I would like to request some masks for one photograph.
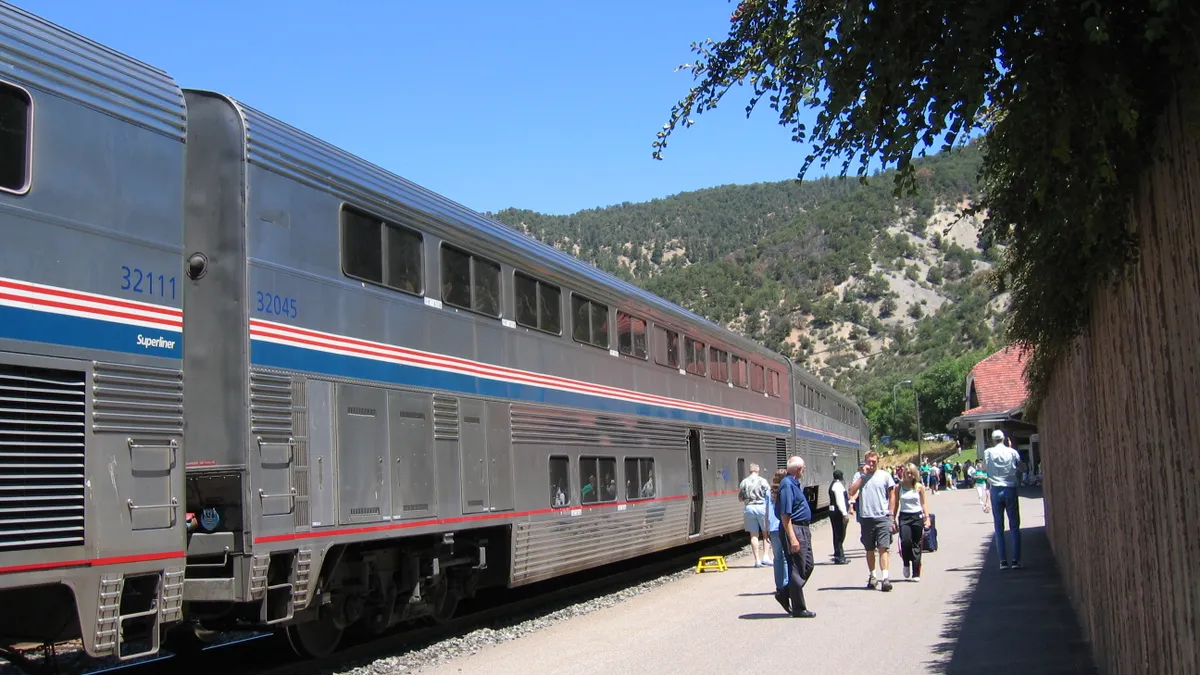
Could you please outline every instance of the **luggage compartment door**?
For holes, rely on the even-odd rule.
[[[397,391],[390,391],[388,395],[388,419],[392,482],[391,493],[393,518],[427,517],[437,514],[434,486],[433,427],[431,423],[432,407],[432,397],[428,394]]]
[[[487,404],[488,506],[490,511],[507,511],[514,509],[511,426],[511,416],[509,403],[492,402]]]
[[[388,395],[383,389],[344,384],[338,384],[336,393],[337,409],[337,448],[340,522],[344,524],[381,521],[390,509],[388,451]]]
[[[485,405],[481,400],[460,399],[460,441],[463,513],[478,513],[487,511],[488,503],[488,474]]]

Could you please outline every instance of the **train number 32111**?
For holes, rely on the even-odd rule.
[[[273,294],[260,291],[256,291],[256,296],[257,302],[256,311],[263,313],[268,314],[293,318],[297,318],[298,314],[298,302],[293,298],[286,298]]]
[[[176,298],[176,280],[175,276],[169,277],[140,269],[122,266],[121,271],[122,290],[174,299]]]

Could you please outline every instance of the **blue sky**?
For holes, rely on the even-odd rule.
[[[733,92],[721,107],[698,117],[696,126],[674,134],[663,162],[651,159],[653,137],[692,82],[691,75],[674,67],[691,60],[690,42],[725,37],[734,5],[724,0],[575,2],[571,0],[495,2],[485,0],[428,2],[401,0],[165,2],[161,0],[15,0],[20,7],[171,73],[182,87],[216,89],[478,211],[494,211],[511,206],[558,214],[725,184],[781,180],[796,176],[806,153],[765,105],[747,120],[743,111],[749,91]]]

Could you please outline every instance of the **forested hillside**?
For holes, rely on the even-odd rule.
[[[892,430],[892,384],[913,377],[922,393],[923,428],[938,433],[962,402],[945,373],[968,370],[991,347],[1001,342],[998,317],[1007,299],[993,296],[991,270],[1002,251],[977,240],[977,220],[959,215],[974,195],[980,160],[979,148],[971,146],[918,161],[919,194],[895,198],[891,172],[875,175],[864,185],[857,180],[832,178],[716,187],[637,204],[628,203],[558,217],[512,208],[491,216],[779,351],[855,397],[871,415],[876,431],[912,436],[912,405],[900,406],[898,429]],[[939,377],[943,391],[939,395],[929,388]],[[925,399],[942,399],[936,411]]]

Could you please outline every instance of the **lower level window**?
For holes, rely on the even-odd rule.
[[[550,505],[555,509],[570,506],[569,491],[569,459],[564,456],[550,456],[549,461]]]
[[[654,472],[654,460],[650,458],[626,458],[624,462],[625,467],[626,495],[626,500],[647,499],[656,497],[656,490]]]

